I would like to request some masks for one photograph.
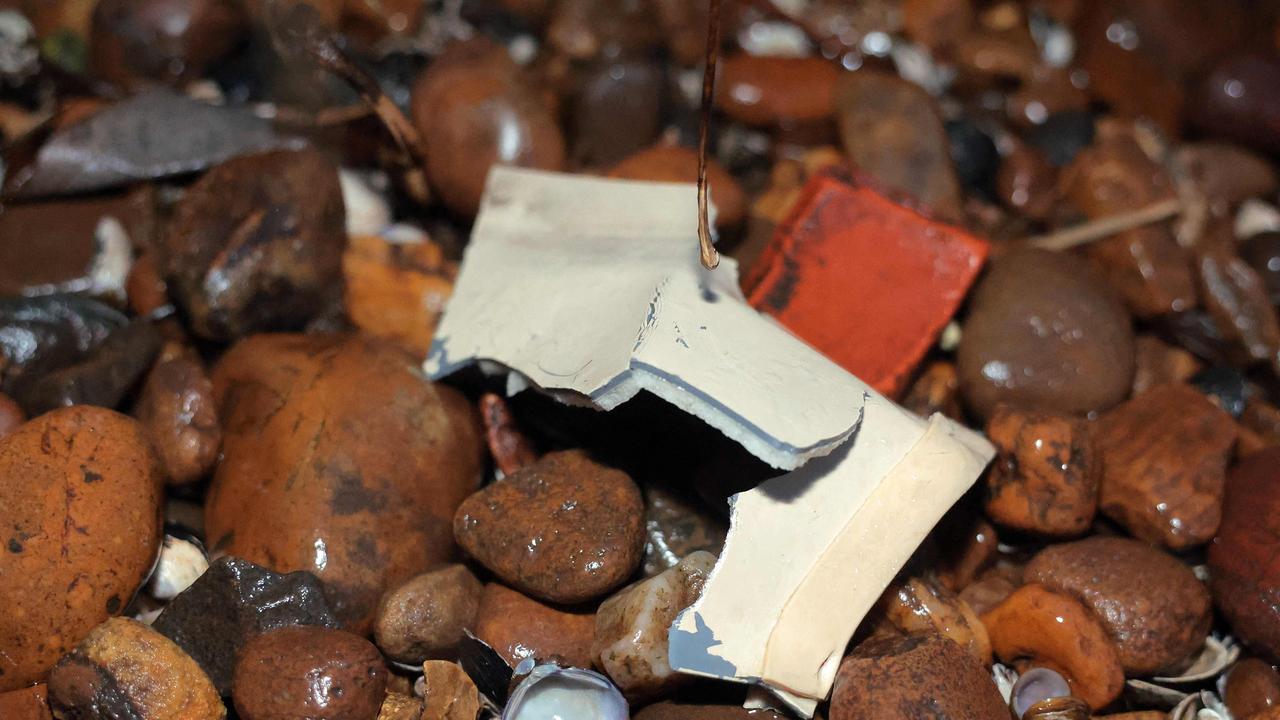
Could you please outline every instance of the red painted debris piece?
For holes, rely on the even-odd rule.
[[[817,174],[807,184],[791,215],[779,228],[747,277],[748,301],[756,308],[774,317],[795,334],[886,396],[896,396],[962,301],[988,253],[987,243],[956,227],[933,220],[891,200],[867,185],[847,183],[828,174]]]

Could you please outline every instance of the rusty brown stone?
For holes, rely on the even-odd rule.
[[[431,720],[474,720],[480,712],[480,698],[476,685],[458,663],[438,660],[425,662],[424,667],[423,684],[424,689],[423,718]]]
[[[608,177],[663,182],[695,182],[697,178],[697,155],[695,150],[681,146],[659,143],[636,153],[614,166],[608,173]],[[717,209],[716,226],[722,228],[734,227],[742,221],[746,207],[745,195],[737,181],[726,169],[713,159],[708,159],[707,174],[711,200]]]
[[[1132,310],[1142,318],[1189,310],[1195,306],[1196,297],[1191,257],[1175,240],[1170,222],[1159,222],[1138,227],[1088,245],[1085,251],[1116,290],[1122,294]],[[1080,152],[1061,176],[1062,191],[1065,198],[1092,220],[1139,209],[1158,201],[1174,197],[1173,184],[1165,170],[1145,154],[1130,132],[1118,131],[1114,133],[1100,133],[1093,145]]]
[[[0,691],[12,690],[42,680],[54,663],[108,617],[122,612],[153,566],[161,538],[162,477],[158,461],[139,423],[102,407],[78,406],[57,410],[31,420],[0,441],[0,574],[8,580],[0,584],[0,607],[10,608],[0,619]]]
[[[1146,543],[1128,538],[1095,536],[1079,541],[1050,546],[1036,555],[1024,569],[1024,579],[1076,598],[1096,614],[1115,642],[1123,668],[1129,676],[1166,675],[1180,671],[1188,660],[1203,647],[1212,619],[1209,592],[1185,564]]]
[[[376,236],[356,236],[350,238],[342,260],[345,283],[345,310],[353,324],[367,334],[393,339],[421,357],[426,357],[437,324],[452,291],[457,269],[455,264],[445,261],[441,248],[429,240],[418,243],[393,243]]]
[[[959,377],[955,364],[945,360],[937,360],[926,365],[914,382],[910,385],[900,402],[905,408],[923,417],[928,417],[938,412],[958,421],[962,416],[959,388]]]
[[[1193,354],[1178,346],[1171,345],[1155,336],[1143,334],[1137,337],[1135,343],[1135,362],[1136,366],[1133,383],[1133,395],[1136,396],[1158,385],[1187,382],[1203,369],[1203,365]]]
[[[840,74],[835,64],[822,57],[768,57],[738,53],[721,59],[717,88],[716,105],[730,117],[745,124],[757,126],[771,126],[829,120],[835,111],[833,96],[836,81]]]
[[[367,631],[382,592],[451,557],[453,548],[450,526],[455,509],[479,482],[483,451],[476,413],[458,392],[423,380],[414,358],[388,342],[360,336],[260,335],[233,346],[213,369],[212,378],[224,429],[223,457],[211,485],[206,506],[206,532],[214,551],[236,555],[279,572],[307,570],[320,577],[335,613],[355,631]]]
[[[1280,568],[1274,561],[1280,552],[1280,448],[1270,448],[1252,454],[1234,467],[1227,481],[1222,525],[1218,536],[1209,547],[1208,558],[1211,580],[1210,585],[1216,607],[1229,622],[1235,634],[1259,653],[1271,659],[1280,658],[1280,577]]]
[[[590,667],[592,663],[592,647],[595,625],[594,613],[559,609],[542,603],[496,583],[488,583],[484,588],[474,631],[475,635],[493,648],[514,667],[523,659],[531,657],[540,661],[558,658],[565,664],[578,667]]]
[[[213,168],[191,187],[177,207],[159,249],[171,294],[187,313],[192,329],[201,337],[226,341],[256,331],[298,329],[319,312],[328,300],[340,296],[342,251],[346,242],[345,213],[336,167],[317,150],[279,151],[238,157]]]
[[[859,644],[841,664],[835,681],[829,714],[830,720],[903,720],[932,716],[995,719],[1008,717],[1008,710],[989,674],[983,666],[957,644],[936,636],[874,637]]]
[[[1049,413],[1020,410],[1001,404],[987,423],[986,433],[997,449],[997,456],[986,477],[987,496],[985,506],[986,514],[997,523],[1020,530],[1050,536],[1078,535],[1089,529],[1097,509],[1099,480],[1101,470],[1087,425],[1079,419]]]
[[[1172,384],[1155,387],[1103,415],[1092,430],[1103,466],[1098,505],[1103,514],[1126,527],[1134,536],[1178,551],[1208,542],[1217,530],[1221,516],[1225,471],[1238,432],[1230,416],[1189,385]]]
[[[1247,719],[1267,710],[1280,706],[1280,675],[1270,663],[1255,657],[1251,657],[1238,661],[1226,675],[1225,690],[1223,697],[1233,717]]]
[[[379,648],[391,658],[403,663],[416,664],[448,652],[462,639],[464,630],[473,626],[479,607],[482,585],[464,565],[450,564],[428,571],[387,592],[380,603],[374,625],[374,634]]]
[[[39,684],[8,692],[0,693],[0,716],[9,720],[52,720],[47,698],[47,685]]]
[[[944,217],[960,217],[962,208],[961,190],[950,155],[948,139],[935,101],[920,87],[895,75],[879,71],[861,70],[841,75],[836,86],[836,103],[843,147],[850,161],[892,189],[908,194]]]
[[[27,418],[21,407],[17,402],[7,395],[0,393],[0,437],[7,436],[23,424]]]
[[[296,626],[271,631],[252,638],[241,651],[234,672],[233,695],[237,712],[243,720],[358,720],[376,717],[384,699],[388,670],[376,647],[363,638],[344,631],[312,626]]]
[[[49,679],[49,702],[57,718],[105,717],[161,719],[202,718],[217,720],[226,716],[226,709],[212,682],[196,662],[169,639],[140,622],[124,618],[111,618],[90,632],[71,654],[64,657],[51,671]]]
[[[1059,191],[1057,186],[1058,172],[1038,148],[1021,142],[1015,142],[1010,150],[1002,159],[996,178],[996,192],[1000,201],[1007,207],[1031,218],[1041,220],[1047,219],[1057,207],[1059,199]]]
[[[1056,671],[1068,680],[1074,695],[1086,701],[1094,710],[1106,706],[1119,696],[1124,686],[1124,675],[1116,645],[1094,613],[1074,598],[1033,583],[1023,586],[981,618],[989,633],[995,655],[1001,662],[1010,663],[1021,659]]]
[[[133,413],[145,428],[159,455],[168,483],[176,485],[188,484],[204,478],[217,463],[222,437],[212,385],[203,366],[197,359],[180,354],[170,357],[163,357],[152,367]]]
[[[538,598],[558,603],[574,603],[596,598],[622,585],[637,568],[642,558],[644,538],[643,518],[644,506],[638,489],[626,473],[595,463],[583,451],[565,451],[552,453],[467,498],[457,510],[453,526],[458,545],[506,582]]]

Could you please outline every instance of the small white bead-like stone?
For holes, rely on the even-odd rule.
[[[156,599],[165,600],[171,599],[186,589],[208,569],[209,563],[204,553],[195,543],[166,535],[157,564],[148,584],[148,593]]]

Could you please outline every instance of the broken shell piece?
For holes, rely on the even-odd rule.
[[[560,668],[552,663],[535,666],[515,689],[501,716],[501,720],[541,720],[545,718],[595,718],[599,720],[626,720],[629,716],[628,706],[621,694],[606,677],[592,671],[575,668]]]
[[[1203,691],[1197,694],[1188,695],[1169,713],[1168,720],[1230,720],[1231,716],[1226,707],[1214,693],[1207,691]]]
[[[1173,676],[1157,676],[1150,679],[1156,684],[1190,684],[1197,683],[1217,677],[1236,662],[1241,653],[1241,647],[1232,637],[1226,636],[1220,639],[1211,635],[1207,637],[1204,646],[1193,662],[1183,672]]]
[[[208,569],[209,563],[202,549],[193,542],[166,535],[160,553],[157,565],[148,583],[148,591],[151,596],[159,600],[171,599],[185,590]]]
[[[1060,674],[1045,667],[1035,667],[1020,676],[1012,689],[1010,704],[1016,718],[1023,718],[1033,706],[1036,706],[1047,700],[1071,696],[1071,691],[1066,679]]]
[[[1128,703],[1136,706],[1166,709],[1172,709],[1185,700],[1189,693],[1178,689],[1156,684],[1147,680],[1135,679],[1128,679],[1126,683],[1124,694]]]

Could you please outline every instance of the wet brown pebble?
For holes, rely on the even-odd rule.
[[[1035,556],[1025,568],[1024,579],[1077,598],[1097,615],[1115,642],[1126,674],[1133,676],[1146,676],[1179,672],[1186,661],[1202,648],[1212,619],[1211,605],[1208,591],[1187,566],[1173,557],[1143,542],[1127,538],[1097,536],[1074,542],[1050,546]]]
[[[663,143],[659,143],[630,156],[613,167],[608,173],[609,177],[660,182],[697,182],[697,154],[693,149]],[[711,200],[718,211],[714,222],[718,228],[731,228],[741,222],[746,210],[745,196],[737,180],[714,159],[708,160],[707,174]]]
[[[577,667],[590,667],[592,663],[592,647],[595,626],[594,613],[554,608],[496,583],[489,583],[484,588],[474,630],[475,635],[493,648],[513,667],[526,658],[533,658],[540,661],[558,658],[565,664]]]
[[[1100,468],[1087,426],[1079,419],[1041,412],[1024,411],[1000,404],[987,424],[986,435],[996,446],[998,455],[987,474],[985,512],[994,522],[1023,531],[1052,536],[1077,535],[1088,530],[1096,513]]]
[[[1204,141],[1182,145],[1175,154],[1176,161],[1185,167],[1197,190],[1205,196],[1215,214],[1226,215],[1237,205],[1248,198],[1266,196],[1275,191],[1280,180],[1275,170],[1267,160],[1241,147],[1221,141]]]
[[[171,357],[163,357],[152,367],[133,413],[146,429],[161,459],[167,481],[175,485],[189,484],[206,476],[216,464],[221,446],[222,432],[213,395],[213,385],[198,359],[174,352]]]
[[[1270,663],[1258,658],[1246,658],[1236,663],[1226,675],[1224,699],[1233,717],[1247,719],[1257,714],[1280,705],[1280,675]]]
[[[162,479],[159,464],[140,425],[130,418],[102,408],[80,406],[52,411],[25,424],[0,441],[0,574],[0,607],[10,608],[0,619],[0,692],[40,681],[55,662],[108,617],[121,613],[148,574],[157,555],[161,536]]]
[[[8,692],[0,693],[0,716],[10,720],[52,720],[47,698],[47,685],[40,684]]]
[[[642,556],[644,539],[643,504],[638,488],[625,473],[597,464],[581,451],[555,452],[470,496],[460,505],[454,520],[454,534],[460,546],[506,582],[530,594],[552,602],[574,603],[596,598],[620,586],[637,569]]]
[[[89,40],[89,66],[99,78],[129,89],[144,87],[152,81],[179,85],[201,77],[210,65],[231,50],[243,37],[248,28],[247,17],[241,4],[230,0],[163,0],[140,3],[127,0],[104,0],[95,5]]]
[[[891,189],[907,194],[944,217],[960,217],[962,205],[961,189],[951,157],[948,139],[936,103],[922,88],[895,75],[879,71],[862,70],[841,75],[836,85],[835,99],[843,148],[850,160]]]
[[[315,149],[244,155],[212,168],[189,189],[177,209],[160,246],[164,271],[172,295],[188,314],[191,328],[203,338],[228,340],[257,331],[299,329],[341,291],[341,255],[346,242],[344,206],[336,167]]]
[[[666,701],[647,706],[634,715],[634,720],[786,720],[787,716],[770,710],[751,710],[735,705],[715,705],[689,704]]]
[[[217,720],[226,716],[226,708],[209,678],[194,660],[169,639],[139,622],[123,618],[112,618],[90,632],[72,653],[62,658],[49,675],[50,704],[57,718],[143,718],[147,720]]]
[[[1273,306],[1280,306],[1280,232],[1271,231],[1255,234],[1239,245],[1240,255],[1253,269],[1260,279],[1264,290]]]
[[[458,391],[425,381],[414,357],[388,342],[361,336],[259,335],[234,345],[213,369],[212,378],[224,429],[223,457],[209,490],[205,523],[211,547],[282,572],[307,569],[320,577],[335,613],[355,631],[367,631],[383,592],[453,556],[451,524],[455,509],[479,483],[483,450],[477,415]]]
[[[958,41],[971,30],[975,20],[975,9],[971,0],[905,0],[902,4],[903,29],[907,36],[926,47],[935,55],[945,57]]]
[[[344,631],[310,626],[298,626],[271,631],[251,639],[242,649],[234,671],[233,695],[237,712],[243,720],[368,720],[376,717],[383,701],[388,671],[376,647],[362,638]]]
[[[427,355],[436,326],[452,291],[457,265],[445,260],[441,248],[429,240],[416,243],[394,243],[376,236],[355,236],[350,238],[342,258],[345,310],[352,323],[367,334],[391,339],[422,357]]]
[[[1196,296],[1190,255],[1176,242],[1169,222],[1147,224],[1089,244],[1085,252],[1138,316],[1147,317],[1188,310],[1195,306]],[[1173,183],[1163,168],[1145,154],[1130,130],[1123,127],[1107,133],[1101,133],[1093,145],[1082,151],[1061,175],[1063,196],[1089,218],[1095,219],[1136,210],[1156,202],[1174,197]]]
[[[733,119],[752,126],[773,126],[823,121],[834,115],[834,88],[840,73],[835,64],[825,58],[809,57],[781,57],[755,56],[742,53],[728,56],[720,60],[720,74],[717,86],[716,106]]]
[[[424,693],[422,717],[426,720],[475,720],[480,710],[480,698],[476,685],[459,664],[440,660],[427,661],[423,667],[423,689]]]
[[[652,143],[661,130],[663,104],[667,88],[667,78],[664,67],[652,58],[638,57],[607,57],[596,63],[587,71],[572,98],[570,114],[572,129],[571,156],[578,167],[607,168]]]
[[[379,648],[392,659],[406,664],[417,664],[450,651],[463,636],[464,629],[473,627],[479,607],[482,585],[464,565],[450,564],[424,573],[387,592],[380,603],[374,625],[374,634]]]
[[[996,191],[1000,200],[1007,207],[1031,218],[1043,220],[1050,216],[1058,203],[1057,171],[1039,149],[1018,141],[1003,158],[996,176]]]
[[[490,167],[495,163],[548,170],[561,170],[565,159],[565,143],[555,117],[502,47],[482,38],[452,45],[418,78],[412,93],[412,117],[427,149],[427,174],[433,187],[452,211],[468,216],[476,214]]]
[[[876,637],[859,644],[841,664],[836,676],[829,714],[831,720],[911,720],[922,717],[935,716],[995,719],[1008,717],[1008,711],[998,690],[984,667],[957,644],[937,636]]]
[[[1134,369],[1133,337],[1128,314],[1111,290],[1083,262],[1071,256],[1043,250],[1021,249],[1010,252],[994,261],[972,295],[958,355],[961,388],[971,409],[988,418],[999,402],[1051,412],[1077,414],[1106,409],[1121,401],[1129,391]]]
[[[0,393],[0,438],[9,435],[26,421],[26,416],[19,404],[7,395]]]
[[[1247,54],[1226,58],[1215,66],[1194,91],[1191,115],[1195,124],[1216,136],[1229,138],[1262,151],[1271,153],[1280,152],[1280,53],[1273,51],[1269,53]]]
[[[1277,474],[1280,463],[1280,447],[1255,452],[1233,468],[1227,481],[1222,524],[1218,536],[1209,547],[1208,562],[1215,605],[1230,623],[1235,634],[1263,655],[1274,658],[1280,656],[1280,605],[1274,599],[1280,595],[1280,568],[1273,560],[1280,555],[1280,478]]]
[[[1168,344],[1156,336],[1143,334],[1138,336],[1135,343],[1136,353],[1135,357],[1136,367],[1133,384],[1133,395],[1139,395],[1156,386],[1171,383],[1186,383],[1203,369],[1203,364],[1192,354],[1181,347]]]
[[[1238,433],[1232,418],[1196,389],[1182,383],[1157,386],[1103,415],[1092,429],[1103,467],[1099,503],[1102,513],[1119,523],[1139,538],[1179,551],[1210,541],[1220,524],[1226,468]]]

